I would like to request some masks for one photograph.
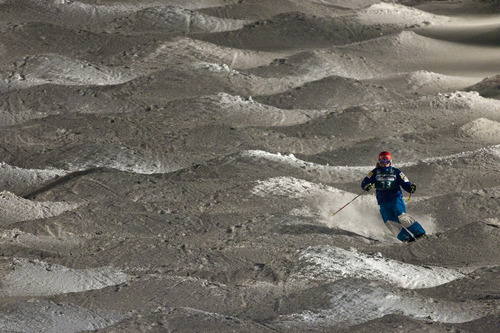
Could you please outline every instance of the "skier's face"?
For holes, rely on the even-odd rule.
[[[383,158],[379,160],[379,165],[382,167],[389,167],[391,164],[391,160],[389,159]]]

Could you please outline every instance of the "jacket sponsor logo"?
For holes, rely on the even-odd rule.
[[[377,181],[394,181],[396,180],[396,176],[395,175],[387,174],[380,174],[382,175],[377,175],[376,178]]]
[[[400,176],[404,182],[407,182],[405,183],[409,182],[409,180],[403,172],[402,173],[401,171]]]

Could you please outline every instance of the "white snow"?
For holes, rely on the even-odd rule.
[[[423,93],[433,93],[437,89],[445,91],[453,87],[457,89],[462,89],[475,83],[476,83],[476,79],[441,74],[423,70],[413,72],[404,74],[396,74],[396,78],[400,76],[407,76],[408,88]]]
[[[163,42],[157,46],[154,50],[144,56],[144,58],[131,64],[134,68],[150,71],[155,67],[161,66],[160,68],[177,60],[188,58],[194,62],[199,61],[216,60],[219,62],[228,64],[228,66],[243,69],[267,65],[278,55],[274,53],[248,50],[243,50],[226,47],[182,36],[178,36],[171,40]],[[136,54],[136,57],[140,56]]]
[[[389,314],[396,314],[409,316],[418,319],[427,319],[447,323],[458,323],[470,321],[485,315],[487,311],[481,309],[481,305],[473,303],[438,302],[431,298],[425,298],[403,291],[395,291],[390,288],[375,282],[344,280],[336,283],[327,291],[330,298],[330,308],[314,311],[305,311],[280,317],[280,323],[292,332],[302,322],[313,323],[318,326],[323,323],[336,326],[355,325],[382,317]],[[405,331],[403,322],[401,332]]]
[[[15,259],[11,265],[12,271],[0,280],[1,284],[0,290],[4,296],[38,296],[55,295],[73,292],[80,292],[88,290],[96,290],[126,282],[130,277],[119,270],[112,267],[104,267],[89,269],[71,269],[60,265],[52,264],[37,260]]]
[[[479,118],[475,120],[464,125],[460,129],[463,134],[474,139],[494,142],[498,142],[500,139],[500,122],[495,121],[484,118]]]
[[[315,246],[306,249],[300,253],[301,262],[306,264],[305,268],[293,278],[300,280],[314,281],[323,280],[334,281],[346,278],[353,278],[384,281],[399,287],[409,289],[428,288],[437,286],[458,279],[463,278],[464,274],[456,270],[446,268],[430,266],[421,266],[413,265],[385,258],[379,253],[368,255],[352,249],[350,251],[338,248],[326,246]]]
[[[0,190],[17,191],[39,185],[49,180],[66,175],[68,171],[57,169],[26,169],[13,166],[3,162],[0,162]]]
[[[135,78],[135,75],[129,73],[122,69],[111,68],[104,65],[95,64],[55,54],[46,54],[48,55],[31,57],[26,58],[22,67],[22,72],[14,73],[14,79],[9,82],[11,86],[17,86],[26,87],[50,83],[62,85],[115,85],[127,82]]]
[[[292,330],[302,322],[333,325],[352,325],[361,323],[391,314],[401,314],[419,319],[429,319],[440,322],[457,323],[473,320],[485,315],[486,311],[480,304],[470,303],[438,302],[430,298],[425,298],[409,292],[403,289],[431,288],[465,277],[464,273],[470,273],[472,269],[455,269],[433,266],[412,265],[383,257],[381,253],[367,254],[359,252],[355,249],[347,250],[330,246],[312,246],[298,253],[302,264],[297,272],[293,273],[289,280],[290,283],[317,283],[321,285],[329,281],[328,287],[325,291],[331,299],[330,307],[316,311],[305,311],[280,317],[279,322],[285,327]],[[401,289],[394,289],[391,285]]]
[[[419,162],[423,163],[455,163],[458,161],[469,160],[473,157],[479,159],[486,159],[489,157],[497,158],[500,157],[500,145],[491,145],[493,146],[484,147],[476,150],[466,151],[460,153],[443,156],[437,156],[423,159]],[[409,166],[416,165],[416,163],[401,163],[402,166]]]
[[[163,161],[156,157],[148,155],[147,152],[143,155],[135,150],[122,146],[121,146],[116,149],[116,153],[113,155],[98,156],[94,155],[84,156],[66,162],[68,169],[76,171],[102,167],[140,174],[168,173],[180,169],[175,163],[170,164],[168,161]]]
[[[109,28],[113,29],[115,28],[135,34],[141,34],[145,31],[178,32],[183,32],[187,33],[198,32],[219,32],[237,30],[243,28],[249,21],[234,19],[216,17],[202,14],[202,13],[188,9],[172,6],[152,6],[137,11],[127,17],[123,17],[117,20]],[[141,28],[137,29],[136,23]]]
[[[66,13],[69,12],[77,13],[81,15],[98,12],[101,14],[112,13],[120,13],[132,11],[138,8],[136,4],[135,6],[129,5],[121,5],[117,4],[105,5],[92,5],[86,4],[82,2],[73,0],[28,0],[35,5],[41,6],[48,7],[52,6]]]
[[[422,11],[418,9],[394,3],[378,3],[358,12],[358,17],[363,24],[394,24],[407,26],[414,25],[428,25],[436,23],[442,23],[452,21],[449,17],[437,15]]]
[[[224,72],[233,75],[246,75],[242,73],[230,68],[227,64],[221,63],[223,64],[218,64],[205,62],[201,62],[199,63],[198,64],[199,68],[201,68],[209,70],[215,72]]]
[[[218,120],[226,122],[234,127],[269,126],[289,126],[295,124],[302,124],[323,114],[324,112],[313,110],[285,110],[256,102],[251,96],[245,98],[238,95],[232,95],[225,93],[218,93],[220,94],[206,96],[199,100],[202,105],[206,105],[210,103],[216,105],[217,110],[213,117]]]
[[[264,181],[257,181],[257,185],[252,189],[252,194],[260,196],[279,196],[293,198],[305,198],[312,197],[327,191],[328,187],[323,185],[311,183],[305,180],[298,179],[291,177],[274,177],[276,178],[271,178]]]
[[[249,150],[241,153],[241,155],[269,161],[307,170],[326,171],[332,175],[332,180],[339,182],[361,181],[367,173],[373,169],[374,165],[360,166],[337,166],[323,165],[305,161],[298,159],[292,154],[288,155],[276,154],[259,150]],[[484,157],[489,155],[496,156],[500,155],[500,145],[493,145],[481,148],[476,150],[466,151],[456,154],[441,156],[436,156],[407,162],[403,161],[397,161],[397,167],[406,167],[415,166],[424,163],[447,163],[458,160],[470,158],[471,156],[480,157]],[[497,127],[497,122],[482,120],[477,120],[470,123],[470,125],[465,124],[462,130],[472,127],[476,129],[480,129],[485,133],[482,134],[488,137],[490,133],[495,134]]]
[[[373,169],[373,165],[369,166],[335,166],[325,165],[304,161],[297,158],[292,154],[287,155],[283,155],[279,153],[275,154],[259,150],[249,150],[241,153],[242,156],[265,160],[290,166],[298,169],[309,170],[313,170],[330,174],[333,180],[337,182],[360,180],[371,170]]]
[[[13,224],[18,222],[36,219],[40,219],[59,215],[64,212],[78,208],[81,204],[77,203],[55,202],[38,202],[24,199],[8,191],[2,191],[0,194],[0,226],[4,226],[9,224]]]

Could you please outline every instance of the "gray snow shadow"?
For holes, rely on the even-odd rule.
[[[283,234],[299,235],[308,234],[338,235],[353,237],[361,237],[370,240],[375,240],[375,239],[352,232],[345,230],[323,226],[321,226],[310,224],[302,224],[298,225],[287,225],[280,227],[279,232]]]
[[[64,184],[77,178],[104,170],[105,168],[100,167],[90,168],[90,169],[72,172],[63,176],[58,177],[54,180],[48,182],[42,186],[35,189],[30,190],[20,196],[26,199],[35,199],[37,195],[43,194],[43,193],[48,191],[60,185]]]
[[[121,320],[124,316],[120,314],[106,311],[92,310],[71,304],[59,303],[58,304],[45,300],[33,299],[29,301],[15,301],[3,303],[0,307],[0,331],[5,332],[16,332],[20,333],[39,332],[56,333],[60,332],[71,333],[101,329],[111,325]]]

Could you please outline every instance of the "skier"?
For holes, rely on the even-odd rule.
[[[377,165],[361,183],[361,187],[368,192],[375,184],[377,201],[380,207],[380,213],[385,224],[396,236],[401,242],[411,242],[425,235],[425,231],[421,225],[412,217],[406,213],[406,206],[404,202],[401,187],[406,191],[410,193],[414,193],[416,189],[416,185],[411,183],[408,179],[399,169],[392,167],[392,155],[388,152],[384,151],[379,154]]]

